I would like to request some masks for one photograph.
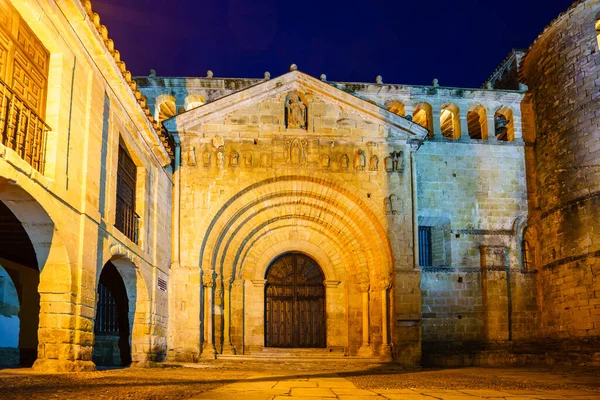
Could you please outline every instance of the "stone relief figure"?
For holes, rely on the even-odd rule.
[[[371,171],[378,171],[379,162],[379,158],[377,155],[373,155],[370,160],[370,166],[369,166]]]
[[[266,168],[271,167],[271,155],[267,153],[263,153],[262,155],[261,153],[261,167],[262,167]]]
[[[289,163],[294,167],[299,167],[306,164],[307,151],[306,149],[309,142],[305,139],[301,139],[295,138],[296,139],[286,141],[286,146],[288,146],[288,150],[286,156]]]
[[[204,151],[203,154],[203,166],[207,168],[210,167],[211,163],[211,153],[208,151]]]
[[[188,149],[188,158],[187,156],[189,166],[196,166],[197,164],[195,149],[195,147],[194,146],[190,146]]]
[[[292,93],[287,97],[285,106],[286,108],[286,113],[287,129],[307,129],[307,108],[300,98],[297,94]]]
[[[220,170],[221,169],[224,167],[224,153],[222,150],[218,150],[216,154],[217,166]]]
[[[384,160],[384,164],[386,172],[394,172],[394,166],[395,162],[394,158],[390,156],[391,157],[386,157]]]
[[[348,169],[349,165],[349,159],[347,155],[345,154],[343,154],[340,158],[340,163],[341,169],[346,170]]]
[[[354,166],[357,171],[364,171],[366,166],[366,158],[365,154],[363,150],[359,150],[355,156],[354,162]]]
[[[244,156],[244,164],[246,168],[251,168],[253,165],[253,161],[252,154],[249,153]]]
[[[399,199],[396,195],[393,194],[388,197],[384,199],[384,203],[385,211],[386,215],[397,215],[398,213]]]
[[[235,150],[231,152],[229,156],[229,166],[234,168],[238,167],[239,161],[239,153]]]
[[[321,167],[326,169],[330,167],[330,157],[327,155],[324,154],[320,156],[320,163]]]
[[[394,161],[394,171],[396,172],[403,173],[404,171],[404,156],[403,152],[399,151],[400,152],[395,152]]]
[[[404,159],[403,152],[399,151],[390,153],[390,156],[385,158],[385,168],[387,172],[396,172],[403,173],[404,169]]]

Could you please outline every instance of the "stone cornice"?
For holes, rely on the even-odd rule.
[[[121,61],[119,51],[114,49],[114,42],[109,38],[107,27],[101,24],[99,15],[93,11],[90,0],[81,0],[81,2],[74,2],[70,5],[61,7],[63,13],[82,43],[87,49],[109,85],[125,108],[136,112],[127,113],[135,124],[138,131],[148,145],[159,162],[163,166],[170,164],[173,156],[172,142],[167,131],[163,131],[159,123],[154,121],[146,104],[145,98],[137,88],[136,82],[132,80],[131,74],[126,68],[125,62]]]

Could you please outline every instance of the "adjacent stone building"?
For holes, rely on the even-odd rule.
[[[527,52],[513,51],[481,89],[395,84],[334,82],[305,75],[294,64],[285,75],[256,79],[192,78],[150,76],[132,78],[90,1],[38,2],[0,0],[1,93],[0,212],[0,363],[56,370],[86,370],[98,365],[145,365],[150,362],[287,357],[340,360],[394,361],[404,365],[479,365],[525,363],[600,364],[598,333],[600,321],[595,194],[599,140],[597,113],[599,46],[597,36],[599,1],[580,1],[548,27]]]

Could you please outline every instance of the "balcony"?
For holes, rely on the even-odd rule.
[[[134,243],[138,244],[138,239],[139,223],[140,217],[135,212],[132,206],[119,195],[117,195],[116,210],[116,216],[115,227],[129,238]]]
[[[44,160],[46,141],[46,133],[51,129],[38,114],[33,109],[28,106],[26,102],[14,93],[11,89],[4,81],[0,80],[0,131],[1,143],[5,146],[13,150],[24,160],[41,173],[44,173]]]

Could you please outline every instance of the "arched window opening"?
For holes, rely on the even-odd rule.
[[[531,251],[529,243],[527,240],[523,240],[522,243],[522,251],[523,269],[526,270],[530,270],[532,262],[531,261]]]
[[[406,113],[405,112],[405,107],[403,103],[399,101],[394,100],[392,101],[386,102],[386,109],[389,111],[402,117],[405,117]]]
[[[447,104],[442,106],[440,118],[440,123],[442,136],[446,138],[453,139],[460,139],[460,129],[459,110],[457,106],[452,104]]]
[[[433,137],[433,129],[432,108],[430,104],[423,102],[415,105],[413,113],[413,122],[429,130],[427,137]]]
[[[185,112],[203,105],[206,103],[204,97],[200,95],[190,95],[185,99],[184,106]]]
[[[536,249],[535,245],[536,241],[535,233],[535,229],[526,228],[523,232],[523,237],[521,243],[521,264],[523,270],[536,270]]]
[[[128,299],[124,281],[115,266],[110,262],[103,268],[98,285],[96,315],[94,332],[95,336],[93,351],[93,360],[96,365],[105,366],[123,366],[131,364],[131,356],[129,310]]]
[[[165,102],[160,103],[158,107],[158,121],[162,123],[166,120],[171,118],[176,115],[176,106],[175,102],[171,101],[163,101]]]
[[[514,128],[513,113],[511,109],[507,107],[503,106],[496,111],[494,118],[495,132],[496,139],[499,141],[514,141]]]
[[[488,136],[487,127],[487,121],[486,112],[484,107],[480,105],[473,105],[469,110],[467,114],[468,132],[471,139],[487,140]]]

